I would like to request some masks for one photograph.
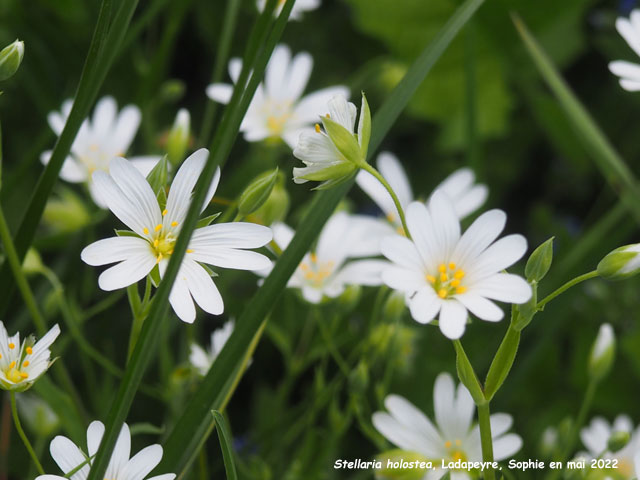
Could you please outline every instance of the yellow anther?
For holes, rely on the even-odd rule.
[[[15,344],[13,343],[9,343],[8,345],[9,349],[13,349],[15,348]]]
[[[450,263],[449,264],[449,269],[451,270],[455,270],[456,266],[456,264],[452,262]]]
[[[316,123],[315,125],[315,129],[316,133],[321,133],[321,129],[319,124]]]
[[[172,249],[166,253],[168,253],[168,255],[172,255],[174,252],[174,250]]]
[[[467,287],[463,286],[458,286],[456,289],[456,294],[462,294],[466,292],[467,291]]]
[[[162,213],[162,217],[163,216],[167,215],[168,211],[167,209],[164,209]]]
[[[157,248],[159,244],[159,239],[155,239],[153,243],[154,247],[156,247]]]
[[[145,227],[143,229],[143,233],[146,235],[150,234],[149,233],[149,229]]]
[[[444,445],[446,446],[444,447],[448,449],[451,448],[452,444],[452,442],[450,441],[446,441]]]
[[[461,452],[457,451],[456,451],[453,456],[453,458],[455,461],[460,460],[462,459],[462,455]]]
[[[160,231],[163,227],[163,225],[162,224],[158,224],[154,229],[156,232]]]
[[[29,361],[24,361],[23,363],[23,367],[28,367],[30,363]]]
[[[28,378],[29,375],[25,372],[20,372],[20,376],[24,379]]]
[[[7,368],[12,369],[16,366],[16,363],[17,362],[13,361],[9,364],[9,367]]]
[[[438,271],[441,273],[445,273],[447,269],[445,264],[441,264],[438,268]]]
[[[188,249],[187,248],[186,253],[193,253],[193,249]]]
[[[462,279],[465,275],[465,272],[463,270],[459,270],[455,272],[454,277],[454,278],[458,279]]]
[[[305,263],[301,263],[300,266],[301,270],[305,271],[309,271],[310,269],[309,265],[308,265]]]
[[[386,215],[386,219],[391,223],[394,223],[395,221],[395,214],[391,213],[389,213]]]
[[[172,227],[176,227],[178,224],[178,222],[177,221],[173,221],[171,224]]]
[[[314,263],[318,262],[317,261],[317,255],[315,253],[311,253],[310,256],[311,261]]]
[[[328,112],[325,116],[327,117],[325,118],[329,118],[330,120],[331,116]]]
[[[456,446],[458,446],[458,447],[462,445],[462,443],[460,439],[456,439],[455,442]]]
[[[307,271],[304,275],[305,279],[306,279],[310,280],[315,278],[315,273],[311,271]]]
[[[443,299],[447,297],[447,293],[448,293],[446,289],[443,288],[438,291],[438,296]]]
[[[29,355],[31,355],[33,351],[32,348],[33,347],[26,347],[26,353]]]
[[[161,254],[160,252],[157,257],[156,261],[157,265],[162,260],[163,256],[162,252]]]
[[[448,277],[446,273],[441,273],[440,276],[440,281],[442,282],[446,282],[448,279]]]
[[[0,360],[2,358],[2,354],[0,354]]]
[[[450,284],[452,288],[453,286],[454,288],[459,286],[460,284],[460,280],[456,279],[452,281],[451,282]]]
[[[432,275],[426,275],[426,277],[427,281],[433,284],[434,282],[435,284],[436,278]]]

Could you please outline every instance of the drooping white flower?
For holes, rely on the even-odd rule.
[[[127,105],[118,113],[117,105],[114,97],[106,96],[97,103],[91,120],[85,118],[71,147],[71,152],[65,161],[59,175],[63,180],[73,183],[87,183],[93,199],[96,204],[105,209],[107,205],[106,199],[100,198],[95,189],[92,180],[92,173],[98,170],[107,171],[112,158],[124,156],[131,144],[139,127],[141,116],[139,109],[133,105]],[[69,99],[63,103],[61,112],[51,112],[48,117],[49,124],[53,131],[59,136],[63,129],[72,107],[73,102]],[[131,157],[132,164],[141,171],[144,176],[148,174],[159,160],[159,156]],[[42,163],[48,164],[52,151],[44,151],[41,157]]]
[[[376,286],[381,284],[380,272],[389,264],[385,261],[372,259],[351,260],[356,258],[379,254],[376,245],[368,241],[368,233],[373,221],[367,217],[338,212],[328,220],[319,236],[316,248],[305,255],[302,261],[288,282],[287,287],[300,289],[304,299],[311,303],[320,303],[323,297],[335,298],[341,294],[348,285]],[[295,232],[284,223],[273,223],[274,242],[283,250],[288,246]],[[270,268],[256,273],[265,276],[270,272]]]
[[[327,102],[335,95],[348,95],[348,88],[341,86],[330,87],[302,96],[308,82],[314,61],[308,52],[300,52],[292,58],[290,49],[282,44],[275,47],[266,69],[264,81],[258,87],[240,127],[245,139],[250,142],[261,141],[270,138],[281,138],[293,149],[296,145],[299,135],[305,131],[313,131],[313,125],[318,121],[318,117],[326,108]],[[233,85],[217,83],[209,85],[206,91],[210,99],[227,104],[232,96]],[[233,83],[237,82],[242,66],[242,60],[234,57],[229,64],[229,73]]]
[[[485,202],[488,195],[488,188],[483,184],[475,184],[475,176],[472,170],[468,168],[462,168],[455,171],[436,187],[435,191],[440,191],[445,193],[451,201],[458,217],[462,219],[474,212]],[[377,168],[380,173],[387,181],[394,191],[404,210],[415,198],[408,178],[401,164],[395,155],[389,152],[381,152],[377,159]],[[390,194],[375,177],[366,171],[361,170],[356,177],[356,182],[382,210],[388,222],[394,230],[401,231],[402,225],[396,207]]]
[[[612,73],[619,77],[619,82],[622,88],[628,91],[640,91],[640,65],[636,63],[621,60],[609,62],[609,68]],[[629,19],[620,16],[616,21],[616,29],[635,53],[640,57],[640,9],[636,9],[631,12]]]
[[[50,359],[51,353],[49,348],[60,333],[59,325],[54,325],[37,343],[32,335],[20,342],[20,333],[16,332],[13,336],[9,336],[3,322],[0,320],[0,388],[7,390],[17,392],[25,391],[33,385],[38,378],[48,370],[52,363]]]
[[[636,458],[640,450],[640,427],[634,430],[632,421],[627,415],[619,415],[612,424],[601,417],[595,417],[588,426],[581,429],[580,436],[582,442],[588,451],[579,453],[578,456],[583,457],[589,460],[598,458],[607,459],[617,459],[618,463],[615,469],[604,470],[615,474],[611,478],[620,479],[626,479],[630,480],[636,477]],[[631,437],[627,445],[620,450],[614,453],[610,452],[608,448],[608,442],[612,435],[617,432],[627,432]]]
[[[482,462],[481,438],[479,428],[473,421],[475,406],[471,396],[466,388],[461,384],[456,387],[452,377],[447,373],[441,373],[436,379],[434,387],[434,402],[435,424],[419,409],[403,397],[396,395],[388,395],[384,402],[388,412],[377,412],[373,414],[373,424],[378,431],[392,443],[403,450],[420,454],[433,462],[435,469],[428,472],[424,480],[438,480],[449,470],[442,469],[440,460],[444,460],[445,464],[459,460],[466,462]],[[509,414],[497,413],[490,416],[494,455],[495,460],[499,461],[510,457],[520,450],[523,441],[517,434],[507,433],[513,422]],[[469,480],[473,477],[466,471],[450,470],[454,479],[461,480]]]
[[[211,333],[210,345],[207,351],[195,343],[191,344],[189,360],[192,365],[196,368],[201,375],[206,375],[214,361],[215,360],[233,332],[235,323],[232,319],[224,323],[222,328],[215,330]]]
[[[294,182],[300,184],[309,181],[320,181],[324,182],[317,188],[327,188],[348,179],[365,162],[369,142],[371,123],[370,111],[363,93],[360,115],[356,132],[355,125],[357,114],[357,108],[342,95],[333,96],[325,108],[329,112],[320,117],[324,130],[320,128],[320,124],[315,124],[315,131],[306,131],[300,134],[297,145],[292,154],[304,163],[306,167],[293,169]]]
[[[136,236],[119,236],[100,240],[86,247],[81,254],[82,261],[94,266],[118,263],[102,273],[99,278],[99,287],[108,291],[126,287],[146,277],[158,264],[160,277],[164,274],[189,207],[192,192],[209,155],[208,149],[200,149],[187,158],[176,174],[168,194],[166,206],[163,211],[151,187],[144,177],[126,159],[116,158],[110,163],[109,174],[98,170],[93,176],[95,187],[102,197],[106,199],[109,208]],[[170,303],[180,319],[191,324],[195,319],[196,313],[193,300],[206,312],[217,315],[223,313],[223,300],[213,281],[201,263],[224,268],[253,270],[265,268],[271,264],[266,256],[246,249],[262,247],[272,239],[271,229],[251,223],[235,222],[205,226],[194,231],[185,256],[169,296]],[[207,206],[217,187],[219,176],[218,170],[200,210]]]
[[[321,0],[296,0],[289,16],[289,20],[302,20],[302,14],[307,11],[311,11],[316,9],[321,5]],[[283,8],[286,0],[278,0],[278,3],[274,12],[274,15],[279,15]],[[262,12],[266,6],[267,0],[257,0],[257,6],[259,11]]]
[[[87,455],[67,437],[57,435],[50,444],[50,452],[53,459],[63,472],[65,476],[46,474],[38,476],[35,480],[65,480],[69,478],[73,480],[86,480],[104,433],[105,428],[101,421],[93,421],[87,429]],[[162,445],[156,444],[146,447],[130,458],[131,451],[131,438],[129,426],[125,423],[121,430],[105,473],[104,479],[123,480],[145,480],[150,472],[160,463],[163,453]],[[177,476],[172,473],[168,473],[148,478],[147,480],[172,480]],[[70,472],[76,470],[70,477],[66,476]]]
[[[492,300],[519,304],[528,301],[532,293],[529,284],[519,276],[501,272],[522,257],[527,249],[527,242],[522,235],[509,235],[494,242],[505,226],[506,214],[499,210],[491,210],[478,217],[461,237],[459,220],[451,203],[445,194],[437,191],[432,196],[427,206],[419,202],[411,203],[406,210],[407,222],[412,240],[400,235],[384,238],[381,245],[382,253],[395,264],[384,270],[382,276],[384,283],[392,288],[405,292],[412,317],[420,323],[428,323],[438,316],[441,332],[450,339],[460,338],[464,332],[469,311],[482,320],[499,321],[505,314]]]

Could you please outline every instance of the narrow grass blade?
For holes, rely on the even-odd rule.
[[[216,425],[224,462],[227,480],[237,480],[238,478],[235,465],[233,458],[232,439],[231,433],[226,420],[221,412],[215,410],[211,412]]]
[[[609,184],[620,197],[630,213],[640,222],[640,188],[633,173],[628,167],[566,82],[561,76],[549,58],[518,16],[514,14],[513,21],[522,39],[527,50],[543,78],[563,108],[574,129],[584,144],[586,149]]]
[[[272,271],[237,321],[238,325],[195,394],[184,408],[184,413],[176,423],[165,444],[165,454],[157,471],[171,471],[182,472],[190,457],[210,432],[210,411],[223,409],[222,400],[228,398],[230,394],[227,390],[234,383],[228,381],[238,367],[272,307],[283,291],[289,279],[338,204],[354,183],[353,179],[334,188],[317,193],[308,212],[302,221],[291,243],[275,265]],[[467,0],[447,23],[434,41],[427,46],[374,117],[369,155],[374,152],[437,60],[465,23],[483,2],[483,0]]]

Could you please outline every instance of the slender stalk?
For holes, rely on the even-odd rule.
[[[579,276],[567,282],[563,285],[547,296],[544,299],[537,303],[536,308],[540,310],[544,309],[545,305],[558,296],[570,288],[584,281],[594,278],[598,276],[597,270],[595,270]]]
[[[493,450],[492,437],[490,419],[490,411],[489,402],[478,406],[478,417],[481,439],[483,462],[485,462],[485,480],[495,480],[495,473],[491,465],[494,461]]]
[[[410,234],[406,222],[404,211],[402,206],[397,196],[392,188],[386,180],[374,167],[364,161],[361,168],[373,175],[384,187],[388,192],[392,198],[397,210],[406,236],[410,238]]]
[[[330,354],[343,374],[348,377],[350,373],[350,369],[345,360],[338,350],[333,342],[331,334],[327,329],[327,325],[325,323],[325,319],[321,317],[318,310],[314,308],[314,316],[320,332]]]
[[[16,429],[31,457],[40,475],[45,475],[45,473],[30,442],[29,441],[21,425],[18,414],[15,396],[15,392],[11,391],[10,393],[11,409],[14,422]]]

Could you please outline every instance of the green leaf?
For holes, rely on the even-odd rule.
[[[461,382],[469,391],[476,405],[480,405],[486,403],[486,399],[479,381],[475,372],[459,340],[454,340],[453,342],[456,353],[456,367],[459,378]]]
[[[496,354],[492,362],[485,382],[484,395],[487,401],[490,401],[502,385],[507,376],[510,371],[516,356],[520,339],[520,332],[510,325]]]
[[[165,189],[164,188],[167,183],[168,171],[168,156],[164,155],[162,158],[154,167],[149,173],[146,178],[150,185],[154,193],[158,194]]]
[[[581,139],[596,165],[614,190],[618,194],[630,213],[640,222],[640,189],[635,176],[611,144],[565,81],[560,75],[547,55],[518,16],[514,14],[513,21],[525,45],[527,50],[543,78],[556,97],[577,134]]]
[[[232,438],[231,433],[226,420],[222,413],[214,409],[211,413],[212,413],[216,425],[224,462],[226,477],[227,480],[236,480],[238,478],[233,457]]]

